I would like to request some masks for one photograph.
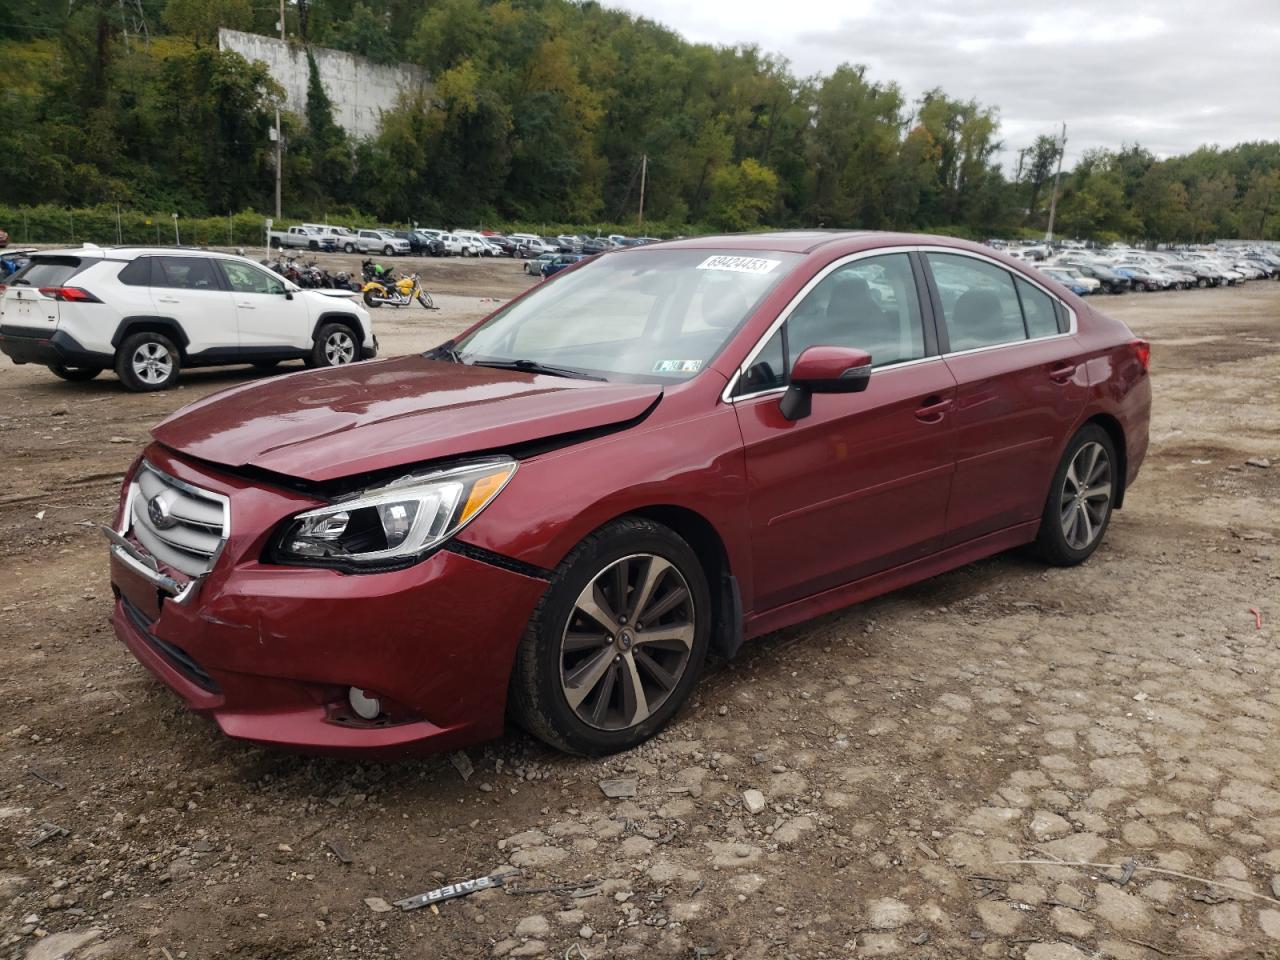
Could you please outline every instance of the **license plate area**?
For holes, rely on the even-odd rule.
[[[153,622],[160,616],[163,596],[158,587],[133,569],[129,564],[122,560],[117,550],[110,550],[110,576],[113,587],[146,618]]]

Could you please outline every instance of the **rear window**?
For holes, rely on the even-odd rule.
[[[63,286],[80,270],[83,261],[79,258],[67,256],[37,256],[23,269],[16,274],[7,282],[11,285],[28,285],[34,287],[52,287]]]
[[[140,257],[125,266],[118,275],[119,281],[124,284],[138,286],[150,286],[151,258],[147,257]]]

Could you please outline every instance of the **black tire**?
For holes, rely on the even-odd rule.
[[[128,390],[138,392],[149,392],[167,389],[177,382],[181,366],[181,356],[175,344],[165,335],[150,331],[133,334],[125,339],[116,354],[115,369],[118,377]]]
[[[421,290],[417,296],[418,301],[422,307],[429,310],[434,308],[433,299],[427,291]]]
[[[1197,279],[1197,284],[1198,288],[1203,289],[1208,286],[1208,280],[1202,277]]]
[[[276,368],[281,361],[277,359],[268,359],[266,360],[258,360],[252,362],[252,366],[261,370],[270,370]]]
[[[698,680],[705,659],[712,627],[711,602],[705,571],[688,543],[667,527],[643,518],[625,518],[609,523],[583,540],[558,566],[527,627],[517,652],[510,684],[509,703],[512,718],[528,732],[564,752],[596,757],[631,748],[655,735],[673,718]],[[658,706],[638,724],[617,729],[602,729],[581,719],[569,702],[562,684],[562,640],[575,613],[578,596],[590,583],[620,560],[644,553],[669,562],[683,579],[692,602],[693,637],[683,671]],[[608,641],[600,650],[607,656]]]
[[[386,245],[383,249],[384,256],[392,256],[394,252],[394,248],[390,245]]]
[[[98,376],[103,370],[99,367],[71,367],[60,364],[50,364],[49,369],[54,375],[66,381],[73,382],[83,382],[91,380]]]
[[[1097,424],[1087,424],[1069,441],[1052,481],[1035,542],[1037,552],[1043,561],[1056,566],[1072,566],[1083,562],[1095,551],[1105,535],[1113,509],[1115,494],[1122,480],[1118,473],[1119,464],[1113,442],[1109,434]],[[1071,542],[1066,531],[1068,503],[1077,499],[1070,494],[1068,475],[1078,455],[1093,444],[1099,446],[1106,457],[1107,469],[1104,479],[1100,473],[1090,489],[1097,489],[1105,482],[1109,489],[1104,508],[1100,510],[1089,507],[1089,525],[1091,529],[1087,543]]]
[[[355,252],[355,245],[350,242],[346,242],[343,247],[343,251],[348,254],[351,254]]]
[[[383,305],[380,300],[376,299],[372,292],[365,292],[363,296],[363,301],[368,308],[373,309],[379,308]]]
[[[270,247],[277,249],[281,249],[282,243],[279,238],[273,237],[270,241]]]
[[[306,365],[311,368],[335,367],[355,362],[360,359],[360,342],[358,336],[352,327],[342,323],[330,322],[322,325],[316,335],[311,353],[306,360]]]

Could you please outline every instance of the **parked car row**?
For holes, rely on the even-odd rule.
[[[1150,251],[1122,247],[1103,250],[1065,249],[1034,265],[1041,273],[1057,281],[1080,296],[1101,292],[1114,294],[1135,291],[1177,290],[1235,285],[1257,279],[1280,279],[1280,253],[1261,249]]]

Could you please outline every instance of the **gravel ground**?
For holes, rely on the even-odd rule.
[[[286,756],[235,744],[189,713],[111,637],[105,551],[92,525],[109,519],[121,474],[161,415],[208,392],[261,374],[241,370],[193,372],[176,392],[126,395],[111,376],[78,385],[0,359],[0,925],[0,955],[31,960],[133,958],[605,957],[830,958],[859,956],[1081,958],[1280,957],[1280,756],[1272,741],[1280,716],[1279,469],[1245,463],[1280,460],[1280,284],[1255,282],[1240,289],[1111,297],[1101,304],[1152,341],[1155,400],[1152,453],[1097,555],[1082,568],[1050,570],[1018,554],[1005,555],[751,643],[735,662],[714,665],[675,725],[644,748],[597,762],[560,756],[516,731],[462,756],[380,765]],[[430,261],[418,265],[442,310],[382,309],[375,316],[385,353],[406,353],[438,342],[528,284],[513,262]],[[519,867],[517,884],[409,914],[385,904],[445,883]]]

